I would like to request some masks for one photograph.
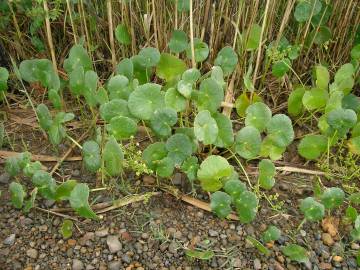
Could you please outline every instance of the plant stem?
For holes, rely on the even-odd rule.
[[[52,60],[53,67],[56,74],[58,73],[54,47],[52,37],[51,27],[50,26],[49,11],[48,7],[47,2],[46,0],[43,1],[43,5],[45,12],[45,16],[46,32],[48,43]]]
[[[192,0],[190,0],[190,37],[191,51],[192,59],[191,57],[192,63],[192,67],[195,68],[196,68],[195,54],[194,47],[194,41],[193,24],[193,5]]]
[[[107,0],[107,14],[108,18],[109,34],[109,39],[111,51],[111,60],[113,68],[113,71],[117,70],[116,69],[116,56],[115,52],[114,35],[113,27],[112,12],[112,7],[111,0]]]

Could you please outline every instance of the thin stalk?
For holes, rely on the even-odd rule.
[[[261,51],[262,45],[263,37],[265,30],[268,14],[269,12],[270,0],[267,0],[265,9],[264,14],[261,31],[257,57],[255,68],[253,76],[253,85],[255,86],[257,75],[260,64],[262,49]],[[251,96],[250,100],[252,100],[253,94],[253,92],[251,92]]]
[[[70,21],[73,33],[73,36],[75,44],[79,43],[78,42],[76,30],[73,20],[72,16],[72,12],[69,0],[66,0],[68,12],[69,13]]]
[[[113,27],[112,12],[112,5],[111,0],[107,0],[107,13],[108,19],[109,35],[109,39],[111,51],[111,55],[113,70],[114,72],[116,69],[116,56],[115,52],[114,35]]]
[[[49,11],[48,7],[47,2],[46,0],[43,1],[43,5],[45,12],[45,19],[46,31],[47,39],[49,47],[52,60],[53,67],[55,72],[58,73],[54,47],[52,37],[51,27],[50,26]]]
[[[190,0],[190,37],[191,51],[192,59],[191,57],[192,63],[192,67],[195,68],[196,68],[195,54],[194,45],[194,41],[193,24],[193,2],[194,1]]]

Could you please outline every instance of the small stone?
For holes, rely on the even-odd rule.
[[[174,238],[179,239],[183,236],[182,235],[181,231],[176,231],[174,235]]]
[[[0,177],[0,183],[3,184],[8,184],[10,179],[10,175],[9,174],[5,172],[6,173],[1,174]]]
[[[118,236],[109,235],[107,238],[107,244],[109,249],[111,253],[116,253],[122,249],[122,245],[119,240],[118,237]]]
[[[343,260],[344,259],[340,256],[337,255],[333,257],[333,261],[336,262],[342,262]]]
[[[144,184],[151,185],[155,183],[156,182],[154,177],[147,175],[146,174],[143,178],[143,180]]]
[[[55,201],[53,200],[45,200],[44,205],[48,208],[52,207],[55,203]]]
[[[141,236],[141,238],[145,240],[149,238],[149,237],[148,233],[142,233]]]
[[[100,237],[104,237],[108,235],[108,228],[104,228],[104,229],[99,230],[95,232],[95,234],[96,236],[102,238]]]
[[[125,254],[121,257],[121,258],[123,262],[128,263],[126,264],[130,264],[131,263],[131,259],[129,255]]]
[[[318,265],[319,267],[319,269],[324,270],[328,270],[332,269],[332,265],[329,263],[322,262]]]
[[[261,263],[260,260],[256,258],[254,261],[254,269],[259,270],[260,270],[262,266],[261,267]]]
[[[16,236],[15,234],[12,234],[8,236],[3,242],[6,246],[7,245],[12,246],[14,244]]]
[[[306,235],[306,231],[302,230],[300,230],[300,235],[303,237],[307,236]]]
[[[87,232],[86,234],[79,239],[79,243],[80,245],[84,245],[89,241],[94,239],[95,234],[92,232]]]
[[[121,262],[119,261],[113,261],[111,262],[110,262],[108,266],[109,268],[109,270],[120,270],[121,268]]]
[[[42,225],[40,226],[39,227],[39,231],[44,232],[46,232],[48,229],[47,225]]]
[[[72,176],[77,176],[75,177],[80,176],[80,170],[76,169],[72,171]]]
[[[323,233],[322,236],[323,243],[328,246],[332,246],[334,244],[334,240],[333,239],[329,233]]]
[[[176,243],[175,242],[171,242],[168,248],[169,252],[175,254],[177,253],[177,249],[178,247]]]
[[[75,246],[77,241],[74,239],[68,239],[67,243],[68,243],[69,246]]]
[[[27,256],[33,259],[37,259],[38,255],[38,251],[36,249],[30,248],[32,249],[28,249],[26,252]]]
[[[175,173],[172,179],[173,186],[174,185],[181,185],[182,181],[182,174],[180,173]]]
[[[240,259],[239,258],[235,258],[234,262],[233,263],[233,267],[240,268],[242,267],[242,263]]]
[[[360,247],[360,245],[354,242],[351,244],[351,249],[356,250],[358,250]]]
[[[208,232],[209,236],[214,237],[216,237],[220,234],[216,231],[211,229],[210,228]]]
[[[81,270],[85,267],[84,266],[83,262],[77,259],[73,259],[72,268],[72,270]]]
[[[87,265],[85,269],[88,270],[93,270],[96,268],[92,265],[90,264],[88,265]]]

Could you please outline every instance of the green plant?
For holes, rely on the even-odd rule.
[[[15,177],[22,175],[31,179],[31,182],[34,188],[28,196],[25,188],[21,183],[14,181],[10,184],[9,189],[12,202],[15,208],[22,209],[27,212],[34,207],[37,194],[46,199],[57,201],[69,201],[72,208],[81,216],[88,218],[97,219],[96,214],[91,209],[88,203],[89,189],[87,185],[78,183],[74,180],[69,180],[59,185],[58,185],[49,173],[43,170],[40,162],[31,162],[31,156],[27,151],[17,156],[8,158],[6,161],[5,170],[10,176]]]

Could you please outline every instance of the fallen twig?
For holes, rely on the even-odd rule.
[[[292,172],[305,174],[318,175],[326,175],[325,172],[319,171],[311,170],[300,168],[288,166],[284,166],[282,167],[276,167],[276,170],[288,172]]]
[[[60,213],[45,209],[38,207],[34,207],[34,209],[50,214],[54,215],[68,219],[78,222],[80,221],[77,218],[69,216],[69,215],[64,214]]]
[[[179,199],[185,202],[203,210],[210,212],[212,212],[209,203],[199,200],[187,195],[182,194],[179,190],[173,187],[169,187],[165,186],[166,187],[162,187],[161,189]],[[231,213],[227,218],[229,219],[238,221],[240,219],[233,213]]]
[[[62,159],[61,158],[52,156],[36,154],[31,154],[31,159],[32,161],[51,162],[57,162]],[[0,150],[0,158],[5,159],[9,158],[10,157],[17,156],[21,153],[19,152]],[[81,156],[78,156],[74,157],[68,157],[64,160],[69,161],[77,161],[82,160],[82,157]]]

